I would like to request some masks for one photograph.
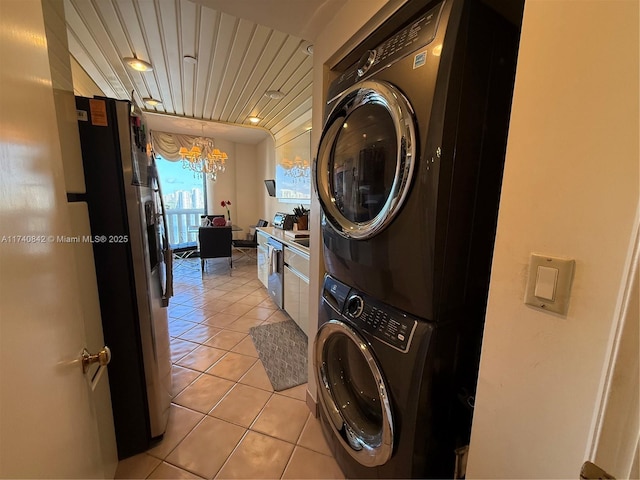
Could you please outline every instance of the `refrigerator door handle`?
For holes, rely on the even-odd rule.
[[[160,210],[158,217],[162,216],[163,233],[162,237],[163,247],[163,255],[165,266],[165,279],[164,290],[162,293],[162,306],[166,308],[169,304],[169,300],[173,295],[173,252],[168,240],[168,224],[163,195],[157,168],[155,154],[151,155],[151,166],[152,176],[155,181],[156,185],[155,189],[158,195]]]
[[[167,247],[163,252],[164,259],[165,265],[165,290],[162,297],[162,303],[163,307],[167,307],[169,304],[169,300],[172,295],[173,297],[173,252],[171,248]]]
[[[271,245],[267,245],[268,251],[269,264],[268,269],[268,275],[272,275],[276,270],[277,272],[277,264],[275,270],[273,265],[277,263],[276,262],[274,258],[275,254],[275,250],[273,246]]]

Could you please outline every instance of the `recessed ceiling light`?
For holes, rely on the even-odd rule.
[[[259,123],[261,119],[257,117],[248,117],[249,121],[253,124],[255,124]]]
[[[265,91],[265,96],[267,96],[272,99],[277,100],[283,99],[282,98],[286,95],[278,90],[270,90],[266,92]]]
[[[161,104],[162,102],[159,100],[155,99],[151,97],[146,97],[142,99],[144,103],[150,106],[156,106]]]
[[[152,65],[148,62],[139,59],[135,57],[126,57],[122,59],[126,62],[126,64],[133,69],[142,72],[154,70],[153,69]]]
[[[197,64],[197,59],[195,56],[189,55],[185,55],[183,58],[184,62],[189,64],[193,64],[193,65]]]
[[[313,53],[313,44],[307,41],[302,41],[299,48],[304,54],[308,55],[312,55]]]

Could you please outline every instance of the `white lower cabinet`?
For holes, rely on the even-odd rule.
[[[308,303],[309,287],[308,272],[308,267],[309,257],[285,246],[284,290],[284,309],[308,337]]]
[[[285,265],[284,270],[284,309],[296,323],[299,323],[300,295],[300,278],[289,266]]]
[[[300,289],[299,316],[299,321],[297,322],[300,327],[308,337],[309,335],[309,311],[309,283],[308,279],[304,279],[300,278]]]
[[[268,285],[269,266],[268,247],[267,249],[268,236],[262,232],[258,232],[257,235],[258,246],[257,247],[257,272],[258,278],[266,288]]]
[[[309,300],[309,254],[303,250],[289,246],[285,239],[284,253],[283,298],[284,303],[283,308],[308,337],[308,330],[309,316],[308,312]],[[268,243],[270,235],[259,230],[257,230],[257,272],[258,278],[264,286],[268,288],[268,282],[270,261]],[[275,239],[282,243],[282,238],[274,235]]]

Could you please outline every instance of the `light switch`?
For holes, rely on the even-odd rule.
[[[558,275],[558,269],[549,267],[537,266],[537,276],[535,289],[534,293],[536,297],[547,300],[553,301],[555,298],[555,293]]]
[[[538,254],[531,254],[528,279],[524,300],[526,304],[548,311],[563,314],[567,313],[575,264],[574,260],[561,258]]]

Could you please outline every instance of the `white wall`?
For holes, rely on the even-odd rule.
[[[86,72],[79,64],[75,58],[69,55],[70,64],[73,78],[73,90],[75,95],[87,97],[100,96],[105,96],[105,95],[95,82],[89,76]]]
[[[302,134],[311,129],[312,125],[312,110],[309,110],[290,123],[287,129],[279,132],[274,136],[276,147],[278,147],[292,140]]]
[[[226,163],[226,171],[218,175],[216,183],[207,178],[207,210],[209,214],[226,214],[226,208],[221,206],[221,201],[231,201],[229,208],[233,224],[243,228],[242,234],[236,234],[242,237],[250,231],[250,226],[255,225],[261,214],[260,199],[261,191],[257,182],[263,162],[261,148],[257,145],[235,143],[221,138],[216,140],[216,146],[227,153],[229,158]],[[261,189],[265,190],[263,183]]]
[[[256,188],[261,190],[261,194],[258,195],[258,203],[261,214],[260,218],[268,221],[270,226],[274,215],[278,210],[278,206],[279,202],[274,198],[268,195],[264,182],[265,179],[275,179],[275,145],[273,137],[269,137],[258,144],[257,149],[260,159],[259,170],[256,182]]]
[[[488,307],[467,478],[577,478],[587,450],[594,411],[599,398],[601,377],[616,311],[638,200],[638,101],[638,1],[612,1],[530,0],[526,2]],[[547,313],[522,304],[530,252],[575,258],[576,268],[568,314],[563,316]]]
[[[231,202],[230,211],[232,220],[235,222],[235,214],[237,210],[236,199],[236,143],[222,139],[216,139],[216,147],[222,151],[226,152],[229,158],[226,162],[226,171],[218,175],[215,183],[207,177],[207,214],[226,214],[226,209],[221,206],[220,202],[223,200]]]
[[[262,192],[256,187],[258,176],[258,165],[260,160],[257,154],[258,149],[256,145],[236,144],[235,172],[236,194],[236,206],[234,222],[244,229],[244,233],[249,233],[249,225],[255,225],[260,215],[258,208],[258,198]]]
[[[287,212],[291,213],[296,204],[281,202],[277,199],[268,195],[264,182],[265,179],[275,179],[276,160],[275,149],[275,139],[270,136],[257,145],[257,153],[260,160],[256,182],[256,188],[258,192],[258,204],[261,218],[268,221],[271,227],[274,216],[277,212]]]

